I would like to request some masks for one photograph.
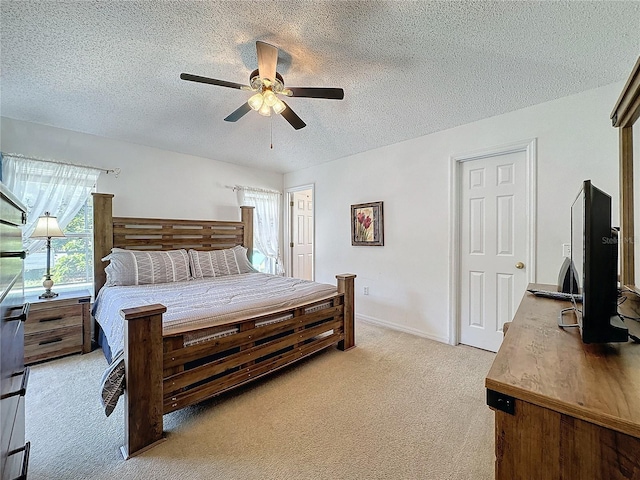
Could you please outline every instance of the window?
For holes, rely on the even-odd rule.
[[[261,253],[258,249],[254,248],[252,258],[252,266],[260,272],[266,273],[270,273],[275,270],[275,260],[271,258],[267,257]]]
[[[241,205],[254,206],[254,247],[252,265],[261,272],[279,275],[283,273],[279,242],[279,233],[281,202],[281,196],[280,192],[256,188],[236,186],[239,192]]]
[[[89,286],[93,283],[92,232],[93,222],[91,192],[95,190],[95,186],[100,173],[99,169],[26,157],[15,154],[2,154],[2,175],[6,185],[27,208],[27,222],[22,233],[24,247],[28,253],[25,262],[25,287],[29,289],[41,289],[46,270],[47,258],[46,240],[31,237],[39,217],[48,212],[57,218],[59,225],[65,234],[65,238],[51,238],[51,275],[57,290],[66,285]]]
[[[55,285],[54,291],[59,290],[66,285],[77,287],[83,286],[90,287],[93,282],[93,211],[91,198],[89,198],[69,223],[63,230],[65,238],[52,238],[51,245],[51,274]],[[46,270],[46,243],[42,243],[36,250],[31,251],[25,260],[25,288],[42,288],[42,283]]]

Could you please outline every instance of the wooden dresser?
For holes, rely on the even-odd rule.
[[[25,479],[27,474],[29,451],[29,443],[25,443],[25,400],[29,371],[23,364],[24,340],[24,325],[28,312],[28,304],[24,303],[23,270],[24,253],[22,243],[20,226],[26,222],[25,209],[15,197],[0,182],[0,347],[0,480]]]
[[[577,328],[561,329],[556,325],[559,310],[571,305],[567,302],[540,298],[526,292],[486,378],[487,402],[495,412],[495,478],[501,480],[548,479],[605,480],[640,479],[640,343],[592,345],[583,344]],[[627,314],[637,316],[637,297],[629,293],[630,297],[623,305]],[[634,334],[639,335],[637,322],[627,319],[626,324]],[[531,285],[530,287],[553,290],[551,285]],[[564,320],[570,323],[572,316],[567,315]]]

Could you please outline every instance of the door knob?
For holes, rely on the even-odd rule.
[[[524,263],[520,262],[517,262],[515,265],[516,268],[519,269],[523,269],[524,267]]]

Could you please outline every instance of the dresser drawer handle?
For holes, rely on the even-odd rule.
[[[45,340],[40,342],[39,343],[40,346],[55,343],[60,342],[64,339],[60,337],[57,337],[49,340]]]
[[[15,252],[1,252],[0,255],[1,258],[16,258],[25,259],[26,257],[26,251],[19,251]]]
[[[20,309],[20,313],[16,315],[10,315],[5,317],[4,320],[8,322],[13,321],[26,321],[30,306],[29,302],[19,307],[13,307],[8,309],[8,311],[11,311]]]
[[[60,316],[56,317],[55,317],[40,319],[39,322],[41,323],[55,321],[61,320],[64,318]]]
[[[14,450],[8,452],[6,456],[10,456],[24,451],[21,472],[19,476],[12,480],[26,480],[27,478],[28,467],[30,452],[30,442],[26,442],[24,446]]]
[[[11,397],[16,396],[24,396],[26,393],[30,369],[29,367],[25,367],[24,371],[11,375],[14,376],[23,375],[20,389],[12,392],[5,393],[0,396],[0,400]]]

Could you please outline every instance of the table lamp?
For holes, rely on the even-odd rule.
[[[41,299],[53,298],[59,295],[51,291],[51,289],[54,283],[51,279],[50,270],[51,244],[51,237],[65,237],[58,224],[57,217],[51,216],[49,212],[45,212],[45,215],[39,217],[35,230],[30,237],[33,238],[46,238],[47,242],[47,262],[45,279],[43,285],[46,291],[38,297]]]

